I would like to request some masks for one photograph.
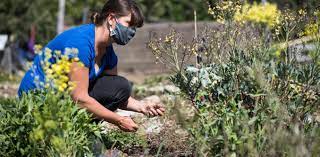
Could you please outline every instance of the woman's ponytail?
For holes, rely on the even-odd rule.
[[[93,24],[99,25],[102,21],[101,22],[101,17],[100,13],[96,12],[95,12],[91,15],[90,19]]]

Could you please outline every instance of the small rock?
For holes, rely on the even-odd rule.
[[[111,123],[104,121],[103,121],[101,125],[102,125],[102,129],[101,133],[103,134],[107,134],[108,132],[109,131],[119,129],[117,126]]]
[[[163,128],[163,126],[162,128],[163,124],[160,120],[159,117],[153,117],[155,118],[151,118],[146,121],[144,125],[145,131],[145,133],[150,134],[159,134],[160,132]]]
[[[150,87],[150,88],[146,90],[153,93],[163,93],[165,90],[166,89],[162,86],[156,86],[152,87]]]
[[[111,150],[107,150],[104,155],[100,155],[100,157],[127,157],[128,155],[124,153],[119,150],[115,149]]]
[[[152,96],[147,97],[142,100],[142,101],[147,102],[157,103],[161,103],[161,101],[160,97],[156,95],[152,95]]]
[[[180,89],[177,87],[173,85],[165,85],[164,87],[165,91],[169,92],[170,93],[175,93],[180,92]]]
[[[120,116],[131,117],[136,117],[142,115],[143,115],[143,114],[131,111],[121,110],[122,109],[118,109],[114,112],[116,113],[120,115]]]
[[[319,123],[320,123],[320,116],[318,116],[314,119]]]

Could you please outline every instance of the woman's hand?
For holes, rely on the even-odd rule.
[[[128,103],[126,105],[119,107],[122,109],[137,112],[142,113],[147,116],[161,116],[164,114],[165,110],[165,109],[161,103],[159,102],[154,102],[145,100],[139,101],[131,97],[128,99]]]
[[[141,109],[141,113],[145,114],[143,115],[152,116],[163,116],[165,111],[165,109],[161,103],[145,102],[142,107]]]
[[[136,132],[138,129],[138,125],[136,124],[135,123],[130,117],[123,117],[118,121],[117,126],[122,130],[128,132]]]

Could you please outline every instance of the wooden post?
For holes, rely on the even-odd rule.
[[[197,13],[195,9],[194,11],[194,31],[195,35],[194,33],[194,39],[196,43],[194,44],[196,44],[195,46],[196,50],[198,48],[197,43],[198,36],[197,25]],[[199,64],[199,57],[197,53],[195,58],[196,60],[196,67],[197,67],[201,66]]]
[[[59,7],[58,14],[57,29],[57,33],[59,34],[63,32],[64,28],[64,24],[65,8],[65,0],[59,0]]]
[[[3,52],[4,52],[1,62],[1,68],[3,68],[7,73],[12,74],[13,70],[12,55],[12,43],[10,42]]]
[[[194,24],[195,34],[194,38],[197,39],[198,34],[197,33],[197,13],[195,9],[194,12]]]
[[[89,11],[89,7],[84,7],[83,9],[83,13],[82,22],[84,25],[87,21],[87,19]]]

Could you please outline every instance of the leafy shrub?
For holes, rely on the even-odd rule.
[[[205,30],[205,32],[191,43],[185,43],[179,33],[173,32],[167,36],[166,40],[156,39],[152,40],[149,45],[159,61],[171,67],[175,73],[171,78],[172,82],[181,89],[182,94],[189,100],[197,112],[192,121],[184,125],[192,136],[199,155],[204,156],[291,156],[295,155],[302,156],[316,155],[319,151],[320,137],[319,122],[320,86],[320,66],[319,62],[320,48],[320,38],[318,34],[313,41],[316,48],[309,54],[311,59],[310,63],[299,63],[288,50],[289,37],[295,28],[293,18],[281,18],[287,21],[282,21],[286,38],[281,54],[276,56],[276,49],[261,30],[249,25],[243,26],[231,23],[222,26],[221,30],[215,31]],[[193,62],[185,59],[195,57],[198,62],[193,66],[187,65]]]
[[[247,4],[244,5],[241,11],[242,12],[238,11],[235,15],[235,20],[239,22],[246,21],[254,22],[257,23],[261,23],[266,25],[270,27],[273,27],[277,25],[278,23],[276,22],[280,22],[279,18],[281,13],[277,8],[277,6],[273,4],[268,3],[264,4],[259,4],[254,3],[253,5]]]
[[[139,153],[143,152],[147,147],[147,142],[145,138],[134,133],[130,133],[124,132],[120,130],[111,130],[113,131],[108,131],[106,135],[102,137],[104,145],[107,146],[108,149],[116,148],[123,151],[128,154]]]
[[[100,126],[91,122],[91,116],[84,109],[79,109],[69,96],[49,92],[45,93],[40,92],[36,95],[31,94],[25,95],[20,100],[12,99],[1,102],[0,114],[1,120],[0,127],[2,128],[0,134],[1,151],[0,156],[54,156],[58,155],[69,156],[82,156],[92,154],[93,143],[97,137],[101,138],[100,131]]]
[[[133,149],[143,150],[146,146],[146,142],[144,138],[134,134],[115,130],[103,131],[104,127],[101,123],[93,123],[91,114],[87,113],[84,109],[80,109],[68,94],[46,89],[46,90],[23,95],[21,99],[0,99],[0,128],[0,156],[90,156],[103,154],[106,149],[116,148],[126,152],[134,151]]]

